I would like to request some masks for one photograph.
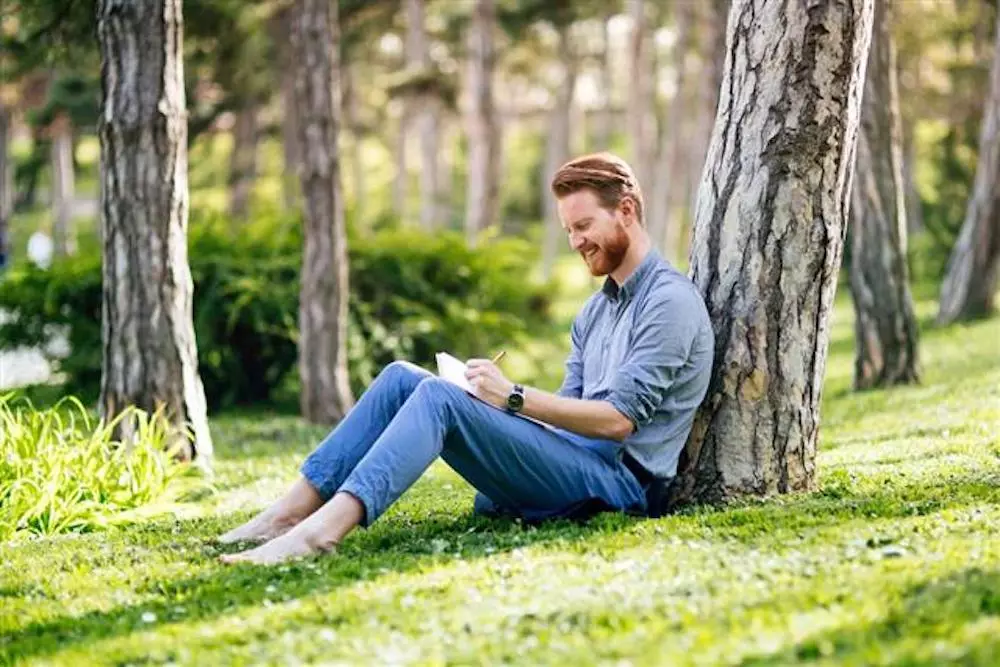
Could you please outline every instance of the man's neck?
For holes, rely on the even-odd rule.
[[[619,267],[610,273],[610,276],[620,288],[625,282],[634,272],[646,257],[651,248],[651,244],[647,235],[643,234],[631,244],[622,262]]]

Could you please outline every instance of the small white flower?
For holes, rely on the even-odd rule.
[[[152,623],[156,621],[157,617],[155,613],[151,612],[144,612],[141,617],[141,620],[145,623]]]

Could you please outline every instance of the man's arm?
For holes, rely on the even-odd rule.
[[[524,406],[521,412],[525,415],[564,429],[589,437],[621,441],[633,433],[633,422],[606,400],[588,400],[564,397],[526,386]]]

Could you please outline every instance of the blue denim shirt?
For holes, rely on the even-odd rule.
[[[590,297],[574,321],[571,332],[572,349],[566,364],[566,374],[559,395],[590,400],[606,400],[632,421],[634,431],[624,442],[625,448],[646,470],[658,477],[675,476],[679,457],[690,431],[695,413],[706,393],[710,379],[714,350],[714,336],[705,304],[695,285],[662,258],[656,250],[651,250],[621,288],[609,276],[600,290]]]

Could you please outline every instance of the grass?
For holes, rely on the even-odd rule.
[[[535,527],[471,516],[472,490],[443,464],[437,464],[374,528],[351,535],[336,556],[272,568],[219,566],[210,538],[262,507],[295,477],[297,464],[325,432],[291,417],[260,412],[220,416],[212,424],[218,452],[217,493],[179,507],[174,515],[89,533],[0,545],[0,661],[54,664],[218,664],[267,663],[386,664],[794,664],[995,665],[1000,649],[1000,408],[1000,319],[943,329],[925,329],[922,341],[924,384],[914,387],[857,394],[850,391],[852,355],[850,302],[837,304],[823,406],[818,493],[738,503],[725,509],[699,508],[654,521],[606,515],[583,525],[561,522]],[[571,301],[591,286],[584,278],[572,283]],[[933,313],[934,303],[919,303],[921,317]],[[548,341],[554,355],[562,343]]]

